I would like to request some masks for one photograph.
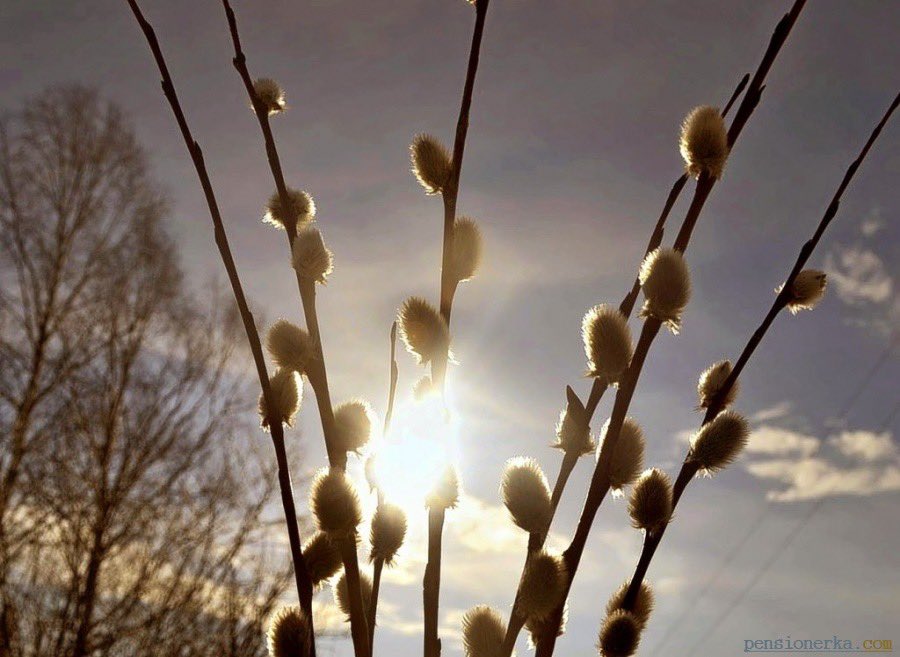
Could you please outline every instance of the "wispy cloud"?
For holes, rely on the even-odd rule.
[[[775,487],[766,494],[771,501],[788,502],[843,495],[864,496],[900,490],[900,453],[889,432],[877,433],[866,430],[844,431],[824,441],[789,429],[764,425],[755,430],[748,447],[748,459],[745,463],[746,471]]]
[[[774,405],[760,410],[751,416],[751,421],[755,423],[759,423],[771,421],[786,417],[792,412],[793,406],[791,402],[787,401],[781,401]]]
[[[896,281],[899,273],[891,262],[878,253],[884,246],[882,238],[874,237],[886,226],[876,208],[859,224],[860,236],[853,244],[836,245],[827,255],[824,264],[831,285],[839,299],[853,310],[853,323],[874,330],[883,335],[892,334],[900,318],[900,301],[896,294]]]
[[[751,440],[748,444],[747,449],[748,454],[754,454],[778,457],[782,456],[805,457],[812,456],[819,448],[821,442],[818,438],[795,431],[770,425],[763,425],[754,429]]]
[[[863,236],[867,238],[874,235],[885,227],[885,222],[881,214],[880,208],[875,207],[861,222],[860,225],[860,231]]]
[[[834,287],[839,298],[849,305],[880,304],[889,300],[893,293],[893,280],[881,258],[874,251],[857,245],[836,248],[828,255],[825,266],[829,275],[829,281]]]

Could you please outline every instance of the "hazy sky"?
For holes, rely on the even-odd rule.
[[[509,610],[527,539],[507,520],[496,490],[505,459],[522,454],[537,457],[552,478],[560,456],[547,448],[567,383],[586,395],[580,317],[595,302],[617,302],[630,284],[660,206],[681,165],[676,143],[680,119],[694,104],[722,104],[742,75],[754,69],[788,0],[650,2],[494,0],[489,13],[462,180],[460,212],[479,218],[487,239],[486,265],[480,277],[460,288],[454,311],[454,350],[460,363],[451,375],[459,428],[458,452],[466,494],[460,509],[448,515],[441,612],[445,655],[459,655],[459,615],[477,602]],[[746,371],[738,407],[754,418],[755,437],[741,463],[712,479],[692,483],[650,571],[659,602],[642,643],[645,655],[739,654],[748,638],[895,639],[900,607],[900,449],[896,437],[900,348],[888,352],[900,313],[896,289],[900,268],[900,126],[895,119],[866,161],[812,262],[830,273],[828,297],[814,313],[781,317]],[[322,229],[337,259],[334,276],[319,297],[333,397],[364,396],[383,412],[387,374],[387,334],[395,310],[407,295],[437,295],[441,201],[424,196],[408,171],[407,146],[414,132],[430,131],[450,141],[458,107],[474,12],[464,1],[239,0],[235,3],[252,72],[281,80],[292,109],[274,123],[289,183],[315,194]],[[698,372],[713,360],[736,355],[761,317],[843,174],[900,84],[900,3],[889,0],[811,0],[768,78],[768,86],[706,207],[689,251],[695,293],[680,336],[659,336],[631,411],[647,430],[649,463],[675,473],[685,450],[683,433],[699,425],[694,389]],[[50,84],[76,81],[97,86],[130,113],[172,201],[171,229],[178,238],[186,268],[199,283],[221,274],[202,194],[160,89],[156,69],[124,0],[4,0],[0,6],[0,107],[10,109]],[[245,286],[260,315],[301,319],[283,236],[258,222],[272,185],[254,118],[230,61],[230,44],[221,7],[216,0],[145,0],[142,6],[157,30],[190,122],[204,150]],[[559,655],[591,655],[606,598],[633,571],[642,537],[629,527],[624,500],[605,501],[573,590],[568,633],[559,642]],[[383,655],[420,651],[422,549],[415,535],[399,566],[386,580],[376,649]],[[564,547],[578,517],[592,463],[588,456],[572,478],[550,543]],[[323,462],[318,419],[309,400],[295,436],[314,464]],[[421,373],[408,355],[401,354],[401,406]],[[608,400],[597,411],[595,430],[609,412]],[[350,655],[349,642],[338,642],[335,654]],[[686,205],[684,197],[671,218],[680,222]]]

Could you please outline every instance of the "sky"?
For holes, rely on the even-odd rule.
[[[484,268],[457,293],[453,316],[452,441],[464,488],[460,507],[447,515],[440,627],[446,656],[461,655],[460,617],[468,607],[486,602],[508,614],[528,538],[511,524],[497,494],[506,459],[527,454],[554,477],[560,456],[548,447],[567,383],[586,396],[580,326],[583,313],[595,303],[618,302],[631,283],[667,191],[682,169],[676,140],[682,117],[696,104],[722,104],[743,74],[754,70],[788,2],[493,0],[488,16],[459,196],[459,213],[477,218],[487,239]],[[692,482],[649,572],[658,601],[638,654],[731,655],[743,652],[746,640],[785,638],[895,639],[900,610],[900,445],[898,320],[900,263],[900,124],[888,127],[846,194],[837,218],[810,263],[829,273],[829,293],[814,312],[780,316],[743,375],[737,407],[751,419],[755,433],[740,463],[713,478]],[[388,372],[388,331],[398,306],[413,293],[436,299],[442,214],[440,200],[424,195],[409,172],[407,145],[415,133],[428,131],[450,142],[455,125],[474,15],[463,0],[395,0],[386,4],[343,0],[239,0],[234,3],[252,73],[281,81],[291,109],[273,122],[288,182],[315,195],[322,232],[335,255],[335,272],[318,297],[333,398],[363,397],[384,413]],[[688,253],[694,292],[679,335],[661,334],[650,353],[631,411],[648,436],[646,462],[675,474],[700,416],[694,409],[696,377],[711,361],[737,356],[826,207],[846,168],[898,90],[900,4],[886,0],[815,0],[808,4],[767,79],[767,87],[703,213]],[[151,56],[124,0],[12,0],[0,4],[0,109],[10,110],[51,84],[76,82],[95,86],[129,113],[171,203],[170,229],[180,245],[185,269],[197,284],[223,277],[199,185],[160,89]],[[144,0],[143,9],[156,28],[189,121],[204,150],[244,286],[258,316],[302,321],[283,236],[259,222],[272,185],[257,127],[234,69],[223,11],[216,0]],[[607,500],[601,508],[572,591],[568,631],[558,644],[559,654],[591,654],[607,597],[634,570],[642,536],[629,525],[625,500]],[[422,509],[411,503],[412,536],[382,590],[376,652],[410,656],[421,649]],[[577,521],[593,462],[588,455],[570,481],[550,538],[551,548],[565,548]],[[396,437],[414,445],[420,431],[410,388],[424,372],[402,352]],[[290,443],[311,471],[325,461],[318,418],[309,398]],[[399,482],[415,481],[419,460],[406,457],[392,472]],[[352,655],[349,639],[328,642],[335,655]],[[690,195],[684,193],[670,220],[681,221]],[[598,410],[593,429],[598,430],[610,410],[608,398]]]

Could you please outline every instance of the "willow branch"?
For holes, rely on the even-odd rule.
[[[791,9],[777,24],[763,57],[736,111],[735,117],[728,131],[728,147],[732,152],[736,142],[751,115],[758,105],[765,87],[764,83],[767,75],[807,1],[805,0],[795,0]],[[686,248],[703,206],[716,181],[711,177],[701,175],[696,188],[693,202],[672,247],[683,252]]]
[[[396,359],[396,346],[397,324],[395,320],[392,325],[390,335],[390,378],[388,399],[383,428],[383,436],[387,436],[389,432],[392,418],[398,379],[398,365]],[[376,557],[373,561],[373,585],[370,604],[367,614],[367,625],[369,633],[369,645],[371,653],[374,654],[374,636],[377,614],[377,609],[382,571],[384,566],[384,558]],[[376,486],[377,506],[380,510],[384,503],[384,496],[382,488],[373,478],[372,483]]]
[[[387,436],[389,432],[391,424],[398,380],[398,364],[396,358],[397,322],[394,321],[391,328],[390,337],[390,373],[389,392],[383,427],[383,436]]]
[[[441,569],[442,532],[445,516],[445,511],[443,507],[430,507],[428,511],[428,539],[427,550],[428,558],[423,579],[424,642],[424,657],[440,657],[441,651],[441,643],[438,633],[438,621]]]
[[[791,287],[796,277],[803,269],[825,232],[837,213],[842,196],[886,124],[900,102],[900,94],[898,94],[872,132],[856,159],[851,163],[811,238],[802,246],[785,282],[759,326],[751,336],[741,353],[731,373],[709,405],[701,426],[706,425],[724,409],[724,401],[751,357],[765,336],[777,316],[787,306]],[[623,602],[625,609],[631,609],[637,598],[638,592],[657,548],[665,532],[665,527],[660,531],[646,536],[636,569]],[[673,511],[687,486],[697,473],[698,465],[690,460],[689,449],[673,488]]]
[[[679,197],[690,176],[684,173],[673,184],[667,197],[660,215],[649,240],[645,253],[644,258],[661,245],[664,234],[665,224],[672,209]],[[597,378],[593,383],[586,407],[588,421],[592,418],[607,386],[601,379]],[[640,290],[640,281],[636,275],[631,289],[620,303],[619,310],[626,318],[630,318]],[[726,117],[734,103],[746,87],[750,77],[747,73],[740,81],[722,110],[722,116]]]
[[[490,0],[477,0],[475,7],[476,16],[460,110],[457,123],[452,156],[450,177],[442,193],[444,212],[442,251],[442,261],[440,281],[440,312],[449,329],[451,318],[452,306],[458,282],[452,273],[450,264],[452,233],[455,220],[459,186],[475,80],[479,62],[481,45],[487,11]],[[435,359],[432,365],[432,379],[438,390],[443,390],[449,355],[449,351],[445,351]]]
[[[377,556],[373,562],[373,584],[370,604],[367,616],[367,625],[369,633],[369,638],[370,654],[374,654],[374,636],[376,623],[378,598],[380,589],[381,577],[384,565],[384,559]]]
[[[662,210],[649,239],[642,261],[662,243],[665,224],[689,178],[686,173],[678,177],[673,184],[668,194]],[[567,404],[567,412],[577,409],[584,418],[585,425],[589,425],[604,394],[608,387],[602,379],[596,377],[592,385],[587,404],[583,406],[571,386],[566,386]],[[554,486],[551,499],[552,505],[551,524],[570,475],[577,461],[577,457],[565,454]],[[524,626],[525,620],[515,609],[521,592],[520,587],[516,593],[515,601],[500,654],[506,656],[511,655],[518,634]],[[619,306],[620,312],[627,318],[631,317],[640,289],[640,282],[636,275],[631,289],[625,296]],[[723,109],[721,114],[725,117],[748,83],[750,77],[747,73],[739,82]],[[542,548],[550,525],[547,532],[542,535],[532,534],[529,538],[529,555],[534,551]]]
[[[529,559],[536,553],[542,549],[549,533],[549,529],[569,478],[575,467],[580,456],[576,453],[566,452],[563,456],[551,496],[551,512],[546,531],[540,533],[536,532],[530,533],[525,562],[523,567],[503,642],[501,646],[500,655],[511,655],[514,649],[516,640],[527,619],[518,611],[518,607],[522,589],[522,583]],[[570,394],[574,396],[574,392],[567,388]]]
[[[660,329],[660,323],[652,318],[645,321],[634,356],[617,393],[610,421],[577,528],[572,542],[563,555],[568,567],[569,589],[577,570],[591,526],[601,503],[609,489],[609,462],[616,445],[648,351]],[[764,81],[775,59],[779,53],[807,0],[795,0],[791,9],[777,24],[763,57],[744,94],[728,132],[729,149],[732,149],[743,128],[757,106],[764,88]],[[692,200],[673,245],[675,250],[684,252],[704,206],[717,180],[704,172],[699,176]],[[556,634],[539,638],[536,657],[549,657],[555,648]],[[564,607],[564,602],[557,609],[556,618],[561,619]]]
[[[181,106],[166,62],[153,27],[145,18],[136,0],[127,1],[147,41],[161,76],[163,92],[174,115],[201,184],[214,228],[214,236],[247,336],[266,406],[268,421],[278,466],[278,477],[281,499],[286,521],[296,585],[300,602],[312,625],[312,583],[303,557],[296,512],[281,420],[273,413],[274,405],[261,344],[255,321],[247,303],[228,241],[215,194],[206,167],[201,147],[192,134]],[[312,656],[316,652],[313,643]]]
[[[337,449],[336,428],[327,377],[327,372],[316,307],[316,290],[314,281],[303,279],[297,273],[297,281],[307,328],[317,353],[306,373],[316,398],[330,465],[342,470],[346,469],[346,453]],[[228,0],[222,0],[234,48],[233,64],[243,83],[250,99],[262,133],[267,157],[282,207],[289,208],[291,204],[277,148],[268,118],[268,110],[257,96],[241,45],[235,14]],[[350,541],[341,549],[349,595],[351,633],[356,657],[365,657],[369,655],[368,633],[360,583],[359,567],[355,541]],[[286,218],[285,225],[289,248],[292,249],[296,233],[295,221],[293,216]]]
[[[315,393],[330,465],[345,469],[347,455],[336,448],[335,425],[327,377],[327,372],[315,304],[315,285],[305,285],[298,274],[297,279],[308,332],[313,340],[318,355],[306,374]],[[241,79],[250,100],[262,134],[267,158],[281,204],[285,208],[291,207],[288,189],[285,180],[278,151],[272,131],[267,108],[257,97],[241,44],[235,14],[228,0],[222,0],[228,23],[235,54],[232,62]],[[285,226],[288,243],[291,249],[296,235],[296,222],[294,216],[285,216]]]

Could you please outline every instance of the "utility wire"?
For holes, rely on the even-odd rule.
[[[900,399],[898,399],[893,408],[884,419],[879,427],[878,432],[880,433],[886,430],[893,422],[897,417],[898,413],[900,413]]]
[[[682,625],[685,620],[694,610],[697,604],[704,599],[708,592],[756,531],[762,523],[768,512],[768,505],[765,506],[757,516],[754,521],[739,541],[725,556],[716,569],[707,579],[703,587],[695,596],[692,604],[686,605],[682,613],[674,621],[670,623],[667,629],[660,639],[655,644],[654,649],[650,651],[650,655],[663,654],[662,649],[666,643]]]
[[[777,561],[782,552],[788,548],[824,504],[826,497],[822,497],[811,505],[805,514],[738,595],[709,628],[692,646],[687,655],[693,655],[703,642],[714,633],[738,606],[752,589]],[[728,566],[758,530],[771,507],[767,504],[740,541],[729,551],[693,601],[669,627],[657,643],[653,654],[660,654],[662,649],[680,627],[682,622],[689,614],[698,602],[702,600]],[[850,412],[866,389],[890,357],[894,349],[900,341],[900,331],[898,331],[849,396],[838,419],[839,424],[846,422]],[[896,417],[900,410],[899,400],[883,422],[879,432],[884,430]]]
[[[790,547],[803,530],[828,499],[827,497],[820,497],[815,503],[811,505],[799,523],[795,525],[761,567],[748,582],[740,593],[716,619],[714,623],[698,638],[685,654],[689,656],[695,655],[698,649],[719,627],[744,600],[747,595],[768,572],[785,550]]]
[[[846,420],[852,407],[854,406],[863,392],[886,363],[894,349],[900,341],[900,330],[898,330],[888,344],[885,349],[860,381],[853,392],[848,398],[839,417],[842,422]]]

